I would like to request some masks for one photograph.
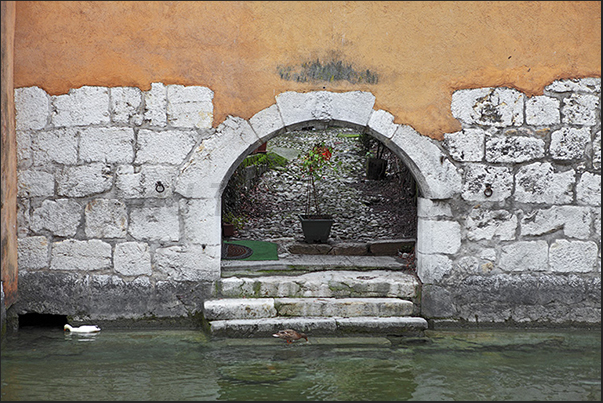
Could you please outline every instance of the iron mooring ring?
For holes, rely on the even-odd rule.
[[[488,197],[492,196],[493,192],[493,190],[491,186],[491,184],[487,183],[489,184],[485,184],[484,194],[487,198]]]
[[[155,186],[155,190],[159,193],[161,193],[165,190],[165,186],[160,182],[162,181],[157,181]]]

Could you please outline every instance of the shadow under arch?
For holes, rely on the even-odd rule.
[[[209,269],[219,277],[221,253],[221,199],[222,193],[234,171],[248,154],[265,142],[286,131],[312,126],[319,128],[334,126],[350,127],[370,134],[394,152],[410,170],[416,181],[422,198],[437,200],[450,198],[461,192],[461,178],[456,168],[441,149],[437,141],[420,134],[408,125],[394,124],[394,115],[382,110],[374,110],[375,96],[369,92],[355,91],[340,93],[318,91],[309,93],[287,92],[276,95],[276,103],[256,114],[247,121],[238,117],[229,116],[216,130],[215,134],[201,142],[182,165],[175,181],[174,191],[184,198],[186,207],[183,214],[185,243],[201,245],[208,256],[205,263],[213,266]],[[417,247],[423,237],[417,233]],[[199,224],[198,216],[205,217],[203,222]]]

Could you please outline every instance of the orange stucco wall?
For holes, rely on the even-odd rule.
[[[441,139],[443,133],[456,131],[461,128],[450,112],[451,95],[455,89],[491,86],[510,86],[530,95],[541,94],[544,86],[556,79],[601,76],[601,2],[488,1],[428,2],[349,2],[345,1],[259,2],[132,2],[128,1],[94,2],[18,1],[16,10],[14,87],[39,86],[54,96],[85,85],[114,86],[135,86],[148,91],[152,82],[207,86],[215,92],[214,126],[220,124],[228,114],[247,119],[273,104],[275,95],[285,91],[337,91],[366,90],[376,95],[376,108],[387,110],[396,117],[395,123],[409,124],[425,135]],[[377,82],[352,83],[345,80],[326,80],[299,82],[283,79],[279,73],[284,68],[299,69],[303,64],[317,59],[323,62],[339,61],[357,71],[369,71],[379,77]]]

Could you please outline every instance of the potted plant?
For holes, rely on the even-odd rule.
[[[366,173],[368,179],[375,180],[380,180],[385,178],[387,167],[387,160],[383,158],[383,156],[385,149],[385,145],[367,134],[363,134],[359,137],[363,147],[366,151],[367,158]],[[376,151],[372,150],[376,142]]]
[[[222,233],[224,237],[230,237],[234,235],[235,230],[239,230],[243,228],[245,223],[245,218],[242,216],[237,216],[230,212],[227,213],[222,216]]]
[[[334,221],[332,216],[323,212],[320,205],[319,184],[324,178],[326,170],[333,169],[336,173],[337,167],[331,159],[333,148],[322,142],[314,145],[302,158],[302,170],[305,175],[309,177],[309,182],[306,197],[306,209],[305,214],[300,215],[303,232],[307,243],[326,243],[330,234],[331,228]]]

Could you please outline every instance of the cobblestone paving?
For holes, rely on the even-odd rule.
[[[319,184],[324,212],[333,215],[335,220],[330,240],[334,242],[362,242],[416,237],[416,201],[413,194],[414,184],[404,186],[403,178],[408,182],[407,169],[395,155],[387,150],[384,156],[389,162],[386,178],[382,180],[367,180],[365,172],[366,156],[357,138],[341,136],[356,133],[350,129],[328,129],[330,130],[298,131],[278,136],[268,142],[267,151],[299,150],[301,156],[316,142],[323,140],[334,149],[332,160],[342,162],[337,173],[329,172]],[[309,180],[302,175],[299,157],[291,160],[287,167],[267,171],[262,175],[258,185],[249,190],[241,213],[246,216],[246,222],[231,239],[246,239],[272,241],[283,239],[301,241],[303,236],[298,215],[305,214],[305,203]]]

